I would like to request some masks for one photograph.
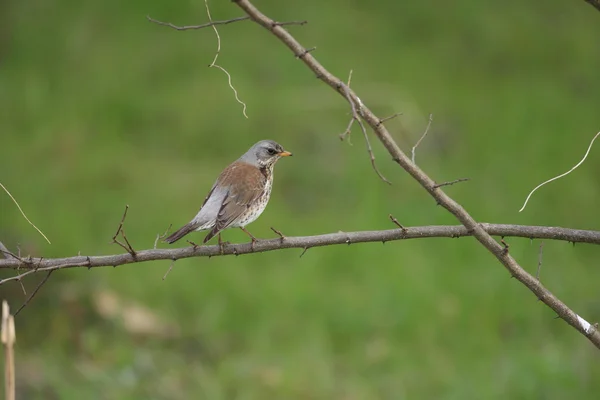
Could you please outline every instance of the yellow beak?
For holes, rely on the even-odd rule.
[[[286,151],[283,151],[279,153],[279,156],[284,157],[290,156],[294,155],[290,152]]]

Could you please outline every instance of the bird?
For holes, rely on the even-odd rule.
[[[188,223],[163,240],[170,245],[190,233],[196,231],[210,230],[202,242],[206,243],[218,234],[219,245],[222,245],[220,233],[223,229],[238,227],[250,237],[253,245],[257,240],[245,227],[256,220],[265,209],[270,197],[273,181],[273,171],[275,163],[282,157],[292,156],[291,152],[287,151],[277,142],[270,140],[261,140],[253,145],[250,149],[239,158],[224,169],[214,183],[196,216]]]

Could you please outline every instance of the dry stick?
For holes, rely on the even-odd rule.
[[[364,136],[368,153],[369,155],[372,167],[381,180],[391,185],[391,182],[384,177],[379,170],[376,164],[374,155],[366,129],[356,109],[355,100],[351,97],[349,92],[350,88],[346,85],[344,83],[340,82],[346,95],[347,100],[351,106],[353,118],[359,125]],[[362,113],[362,104],[359,98],[357,97],[359,107]]]
[[[199,25],[183,26],[177,26],[171,23],[164,22],[154,19],[147,15],[147,20],[158,25],[167,26],[173,29],[180,30],[191,30],[200,29],[212,26],[219,25],[223,25],[235,22],[242,21],[251,19],[247,16],[239,17],[227,20],[219,21],[211,21],[211,22]]]
[[[230,73],[224,68],[216,64],[221,48],[221,39],[215,24],[211,24],[217,38],[217,50],[215,54],[214,58],[209,67],[214,67],[219,69],[227,75],[228,80],[228,84],[231,89],[234,93],[235,98],[237,102],[243,106],[243,110],[242,111],[245,118],[248,118],[246,111],[247,107],[246,103],[239,98],[238,93],[234,86],[232,85],[232,81]],[[212,19],[210,12],[208,4],[208,0],[205,0],[205,6],[208,18],[211,23]]]
[[[40,280],[40,282],[32,293],[15,313],[14,316],[16,317],[22,309],[28,305],[28,304],[33,298],[39,290],[47,281],[54,270],[49,270],[47,274],[41,282]]]
[[[389,120],[396,118],[398,116],[402,115],[401,111],[396,113],[390,116],[383,118],[379,120],[378,125],[379,125]]]
[[[25,270],[22,274],[0,280],[0,285],[11,281],[15,281],[33,273],[61,269],[82,267],[87,268],[105,267],[160,260],[176,260],[195,257],[209,257],[247,254],[252,253],[251,243],[229,244],[224,248],[222,253],[219,245],[198,246],[190,242],[191,246],[179,248],[138,250],[134,258],[129,252],[120,254],[101,256],[78,256],[62,258],[0,259],[0,269]],[[438,238],[452,238],[473,236],[474,232],[461,225],[451,226],[428,226],[406,227],[402,230],[396,229],[373,231],[341,232],[301,237],[292,237],[286,236],[283,242],[280,237],[256,241],[253,252],[264,252],[295,248],[299,249],[344,244],[349,239],[354,243],[386,242],[413,239]],[[528,239],[542,239],[595,244],[600,245],[600,231],[580,230],[556,227],[480,223],[478,227],[492,235],[502,237],[518,237]]]
[[[593,138],[590,143],[584,156],[580,162],[578,163],[568,171],[564,173],[550,179],[542,183],[537,186],[530,192],[525,201],[522,207],[518,212],[522,212],[525,208],[530,198],[535,191],[546,184],[561,178],[569,174],[574,170],[580,166],[586,159],[592,147],[594,142],[599,135],[600,137],[600,132],[598,132]]]
[[[172,270],[174,265],[176,261],[177,260],[173,259],[170,264],[169,268],[164,275],[162,279],[163,280],[165,280],[167,276],[171,271]]]
[[[2,310],[0,330],[0,340],[4,346],[5,358],[5,400],[15,400],[16,396],[15,375],[14,348],[14,344],[16,341],[14,318],[10,313],[8,303],[3,299],[2,306]]]
[[[375,133],[396,162],[406,171],[441,205],[456,217],[476,239],[502,263],[512,276],[514,276],[564,320],[588,338],[596,347],[600,348],[600,333],[590,324],[574,312],[540,283],[537,279],[525,271],[508,252],[503,251],[503,247],[479,224],[472,217],[464,208],[440,189],[435,187],[435,182],[408,158],[393,139],[384,124],[379,123],[380,119],[367,107],[363,105],[361,109],[361,114],[364,119],[373,129]],[[280,27],[273,27],[273,20],[262,13],[248,0],[233,0],[254,21],[265,28],[280,40],[297,56],[305,51],[303,46],[287,31]],[[358,102],[358,96],[350,89],[346,88],[342,81],[326,70],[310,53],[305,55],[301,59],[316,75],[320,79],[344,97],[349,97],[354,101]]]
[[[0,187],[5,191],[15,204],[21,213],[22,215],[30,225],[34,227],[44,238],[50,245],[51,243],[44,233],[35,225],[31,222],[22,209],[19,204],[16,200],[8,190],[2,183],[0,183]]]
[[[132,257],[136,258],[136,253],[133,249],[126,236],[124,230],[124,222],[126,218],[129,207],[129,205],[126,205],[122,218],[120,222],[117,230],[115,234],[112,238],[112,243],[117,244],[130,253]],[[117,239],[119,232],[127,245],[124,244]]]
[[[424,132],[417,142],[412,148],[411,153],[412,157],[411,158],[413,164],[415,164],[415,153],[417,148],[426,136],[428,134],[431,124],[433,120],[433,114],[430,114],[429,117],[428,123]]]
[[[460,178],[455,180],[441,183],[433,186],[436,188],[453,185],[457,183],[468,181],[471,179],[469,178]]]

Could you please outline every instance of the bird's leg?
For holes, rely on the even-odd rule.
[[[248,231],[243,227],[240,227],[240,229],[244,231],[251,239],[251,248],[253,252],[254,250],[254,245],[258,240]]]
[[[220,254],[223,255],[224,253],[224,248],[227,243],[228,245],[228,242],[222,242],[221,235],[221,233],[219,233],[218,236],[218,244],[220,248]]]

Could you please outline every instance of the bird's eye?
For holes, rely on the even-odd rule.
[[[270,155],[273,155],[277,152],[272,148],[268,148],[267,151]]]

